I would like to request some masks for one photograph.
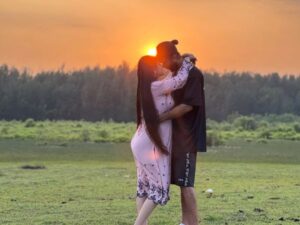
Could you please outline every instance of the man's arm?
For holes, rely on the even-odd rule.
[[[171,110],[160,115],[160,122],[162,122],[166,120],[170,120],[173,119],[178,118],[191,111],[193,108],[192,106],[184,104],[179,104],[179,105],[175,107]]]

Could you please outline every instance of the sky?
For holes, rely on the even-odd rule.
[[[27,0],[0,0],[0,64],[8,64],[22,69],[26,68],[34,72],[61,68],[64,64],[65,70],[70,70],[97,65],[101,67],[121,65],[125,60],[131,67],[135,67],[139,58],[162,41],[175,39],[179,40],[178,50],[182,53],[189,52],[195,54],[198,59],[198,66],[203,70],[223,72],[228,71],[246,71],[263,73],[300,74],[300,0],[151,0]]]

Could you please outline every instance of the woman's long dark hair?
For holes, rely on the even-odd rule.
[[[137,126],[141,125],[142,117],[143,117],[146,125],[146,129],[150,137],[150,138],[159,149],[163,153],[168,155],[169,153],[163,143],[159,133],[159,126],[160,122],[158,113],[155,106],[151,90],[151,83],[156,80],[154,75],[156,66],[156,61],[155,57],[148,56],[144,56],[139,60],[137,72],[138,77],[137,96],[136,108],[137,110]]]

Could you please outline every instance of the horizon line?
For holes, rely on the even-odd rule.
[[[26,66],[21,66],[11,65],[7,63],[0,63],[0,67],[7,66],[9,70],[16,69],[21,73],[28,72],[28,75],[35,76],[40,73],[43,73],[56,71],[67,73],[72,73],[76,71],[79,71],[87,69],[93,69],[98,68],[101,70],[108,69],[106,68],[111,68],[116,69],[121,66],[128,66],[128,67],[130,71],[131,72],[137,69],[137,65],[133,66],[128,62],[124,60],[120,63],[115,65],[106,65],[104,66],[99,64],[82,66],[70,68],[66,68],[66,64],[62,64],[56,68],[52,68],[34,69],[31,68]],[[299,73],[277,72],[279,71],[265,72],[261,72],[250,70],[245,69],[245,70],[230,69],[226,69],[220,70],[212,68],[204,68],[198,67],[199,69],[205,73],[212,73],[212,74],[216,73],[220,75],[223,75],[231,73],[235,73],[240,74],[247,73],[251,75],[259,75],[266,76],[270,75],[277,74],[281,77],[288,76],[300,76],[300,71]]]

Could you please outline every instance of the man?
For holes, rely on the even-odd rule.
[[[202,72],[194,66],[190,71],[188,79],[185,86],[181,89],[174,92],[173,97],[175,101],[175,107],[170,111],[160,116],[161,121],[173,119],[172,159],[171,178],[171,183],[180,187],[181,191],[182,224],[187,225],[197,225],[199,221],[197,213],[197,208],[196,197],[194,189],[194,185],[196,165],[196,161],[197,151],[206,152],[206,122],[205,107],[204,84],[204,80]],[[179,69],[182,63],[182,57],[175,46],[179,43],[177,40],[161,42],[157,47],[157,57],[164,67],[169,69],[176,74],[175,72]]]

